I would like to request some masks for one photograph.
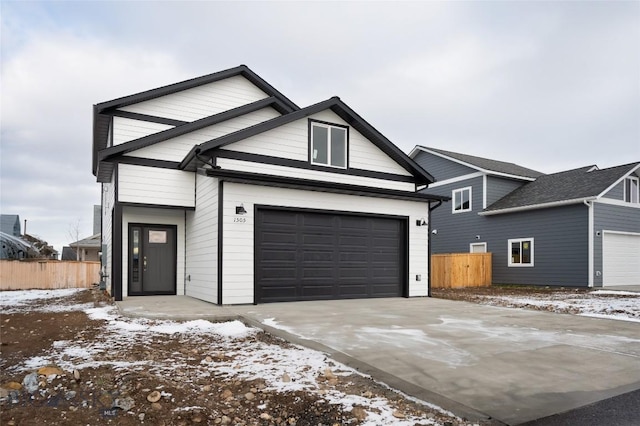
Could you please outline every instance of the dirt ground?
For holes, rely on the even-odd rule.
[[[318,390],[313,392],[305,390],[282,392],[272,389],[262,380],[241,380],[227,374],[197,374],[206,358],[208,366],[225,360],[225,345],[216,350],[216,338],[211,336],[205,353],[201,342],[174,335],[154,335],[152,340],[134,344],[124,350],[115,347],[99,355],[105,362],[89,368],[63,370],[59,365],[38,364],[39,356],[44,360],[59,342],[79,342],[89,348],[93,342],[103,339],[107,320],[92,320],[82,309],[57,312],[38,311],[37,306],[60,303],[82,306],[107,306],[113,303],[102,293],[95,289],[75,293],[67,298],[38,300],[25,310],[1,315],[0,321],[1,348],[0,371],[0,425],[95,425],[102,424],[125,425],[189,425],[194,424],[231,425],[313,425],[374,424],[375,408],[333,403],[322,396],[335,392],[375,401],[382,399],[393,408],[393,418],[384,424],[407,424],[465,425],[473,424],[439,410],[405,397],[368,378],[352,372],[324,371],[317,375]],[[287,348],[288,343],[262,332],[258,332],[238,342],[248,348],[258,343]],[[27,382],[29,373],[37,382],[29,392]],[[162,363],[170,365],[164,370],[152,367]],[[182,367],[170,368],[171,362],[184,363]],[[63,355],[62,360],[71,360],[74,354]]]

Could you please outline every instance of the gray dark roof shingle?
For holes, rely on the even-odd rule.
[[[530,178],[536,178],[543,175],[541,172],[520,166],[516,164],[464,154],[428,147],[421,147],[423,148],[440,154],[463,162],[481,169],[489,171]]]
[[[603,169],[598,169],[594,165],[547,175],[540,176],[534,181],[526,184],[510,193],[486,208],[483,212],[493,212],[507,209],[511,209],[572,200],[582,200],[597,197],[634,168],[640,165],[640,162]]]

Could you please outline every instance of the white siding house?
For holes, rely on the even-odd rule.
[[[416,192],[433,181],[433,177],[336,97],[301,109],[245,66],[240,67],[95,105],[93,171],[103,189],[103,234],[107,288],[115,299],[155,294],[186,295],[219,304],[239,304],[348,298],[428,296],[429,292],[428,248],[430,207],[448,198]]]

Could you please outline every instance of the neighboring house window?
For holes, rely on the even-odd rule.
[[[472,191],[471,187],[461,188],[463,189],[452,190],[452,198],[453,202],[452,207],[452,212],[454,213],[467,212],[472,210],[472,206],[471,199]]]
[[[347,163],[348,128],[319,122],[311,122],[311,139],[310,143],[311,163],[314,164],[347,169]]]
[[[508,239],[509,255],[509,261],[508,266],[534,266],[534,238],[525,238],[523,239]]]
[[[625,179],[624,192],[624,201],[631,203],[640,203],[640,179],[636,177],[628,177]]]

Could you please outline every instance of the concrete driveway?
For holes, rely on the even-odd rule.
[[[435,403],[469,419],[488,417],[513,425],[559,413],[640,388],[640,324],[636,323],[533,311],[485,306],[462,302],[428,298],[404,299],[380,299],[287,303],[225,308],[281,336],[329,353],[338,360],[371,374],[375,378],[416,397]]]

